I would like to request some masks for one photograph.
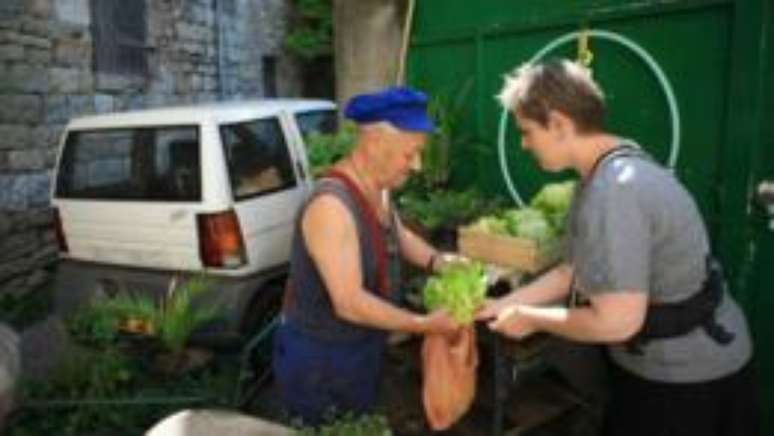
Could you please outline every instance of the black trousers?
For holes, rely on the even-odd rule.
[[[749,363],[736,373],[716,380],[697,383],[662,383],[645,380],[611,363],[611,398],[607,409],[603,431],[603,436],[760,436],[760,401],[754,363]]]

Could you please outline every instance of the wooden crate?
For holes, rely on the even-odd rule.
[[[458,248],[460,253],[470,258],[507,267],[511,267],[524,272],[533,273],[541,271],[558,261],[560,254],[560,247],[559,243],[545,245],[537,244],[534,240],[501,235],[494,235],[483,232],[472,227],[461,227],[458,231]]]

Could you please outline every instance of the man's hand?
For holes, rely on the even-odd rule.
[[[432,272],[439,272],[446,266],[457,263],[469,263],[470,259],[464,256],[457,253],[447,252],[440,253],[434,258],[431,266]]]
[[[496,319],[488,324],[490,329],[515,339],[523,339],[535,333],[537,330],[536,326],[531,322],[529,317],[524,315],[521,311],[522,305],[514,304],[504,308],[497,314]]]
[[[427,315],[422,318],[423,326],[423,333],[454,334],[460,330],[461,326],[444,310],[437,310]]]

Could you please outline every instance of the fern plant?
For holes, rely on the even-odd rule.
[[[195,305],[194,300],[197,296],[208,292],[211,287],[211,281],[202,275],[191,279],[178,286],[174,281],[170,286],[169,292],[158,310],[157,322],[158,326],[158,335],[163,344],[174,354],[179,354],[183,349],[191,335],[196,329],[219,317],[221,312],[221,307],[217,305]]]
[[[113,298],[96,302],[75,316],[70,323],[70,329],[76,337],[96,345],[107,345],[115,341],[119,332],[125,332],[148,337],[157,337],[164,348],[174,354],[181,354],[189,338],[195,330],[221,316],[222,306],[209,304],[205,305],[194,304],[197,297],[208,292],[212,285],[211,280],[203,276],[196,276],[181,283],[177,278],[172,280],[166,294],[159,302],[149,293],[120,294]]]

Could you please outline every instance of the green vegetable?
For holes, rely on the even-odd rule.
[[[509,235],[508,224],[508,220],[494,216],[487,216],[480,219],[473,227],[477,229],[486,233],[498,235]]]
[[[528,207],[526,208],[510,210],[504,213],[509,234],[513,236],[526,238],[534,240],[539,243],[546,243],[556,238],[557,234],[542,211]]]
[[[549,184],[545,185],[531,201],[530,206],[543,212],[551,225],[558,233],[562,233],[564,229],[565,220],[574,196],[576,182],[571,180],[566,182]]]
[[[570,181],[547,184],[539,191],[531,201],[530,206],[534,208],[540,209],[546,212],[555,211],[568,210],[572,200],[575,188],[575,181]]]
[[[473,320],[475,311],[483,304],[487,289],[485,272],[483,264],[476,262],[469,263],[456,263],[444,267],[439,275],[429,279],[423,290],[423,298],[426,308],[430,310],[445,309],[461,324],[470,324]]]

